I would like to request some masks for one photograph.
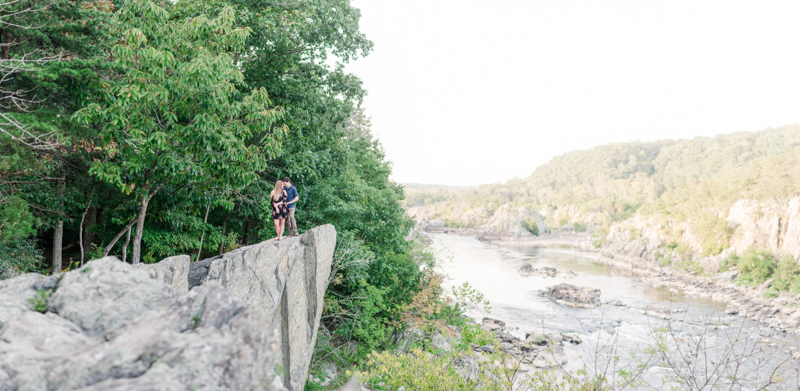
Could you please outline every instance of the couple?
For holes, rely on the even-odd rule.
[[[299,235],[295,218],[295,207],[299,197],[297,189],[291,185],[290,178],[286,177],[276,182],[275,187],[271,193],[272,216],[274,223],[278,241],[282,240],[285,226],[288,223],[287,231],[292,230],[295,236]],[[293,237],[290,232],[287,238]]]

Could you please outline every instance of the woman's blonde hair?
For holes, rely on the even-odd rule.
[[[275,187],[271,193],[271,196],[272,200],[276,201],[281,197],[283,190],[283,182],[282,180],[278,180],[275,185]]]

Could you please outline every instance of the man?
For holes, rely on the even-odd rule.
[[[297,189],[292,185],[288,176],[283,178],[283,184],[287,194],[288,210],[288,216],[286,220],[286,226],[287,238],[293,237],[292,236],[291,232],[293,232],[295,236],[299,235],[295,218],[295,211],[296,203],[299,199],[299,195]]]

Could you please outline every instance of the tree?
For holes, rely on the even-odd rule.
[[[233,26],[236,20],[233,8],[225,7],[212,19],[202,16],[173,20],[167,10],[150,1],[133,0],[125,3],[116,16],[122,39],[113,47],[114,65],[119,72],[118,79],[108,86],[102,103],[93,103],[77,113],[82,122],[100,128],[105,157],[92,163],[91,174],[139,200],[139,211],[104,250],[106,254],[128,228],[136,224],[132,263],[141,261],[141,244],[149,202],[163,188],[192,188],[196,191],[224,191],[243,187],[257,179],[257,172],[266,169],[266,157],[275,158],[280,154],[285,128],[273,126],[283,113],[281,108],[272,106],[264,88],[245,93],[239,90],[245,78],[235,65],[234,54],[244,51],[250,29]],[[255,143],[245,142],[257,134],[263,136]]]
[[[25,226],[34,224],[54,226],[53,241],[53,272],[60,272],[64,218],[65,171],[64,166],[65,155],[70,152],[71,135],[63,113],[75,111],[77,94],[63,94],[72,88],[85,90],[77,80],[94,74],[91,60],[87,61],[94,53],[102,52],[103,22],[110,6],[102,1],[34,0],[11,0],[0,3],[0,154],[0,186],[0,213],[12,213],[18,217],[32,220],[13,222]],[[25,253],[22,248],[31,249],[36,248],[25,237],[5,238],[0,247],[14,243],[23,247],[4,251],[26,259],[40,259],[39,251]],[[50,207],[41,205],[44,200],[55,200]]]

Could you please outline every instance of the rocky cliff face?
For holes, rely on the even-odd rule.
[[[407,210],[407,214],[415,220],[417,229],[425,231],[439,231],[448,226],[452,228],[466,228],[477,233],[499,236],[521,238],[533,236],[526,227],[526,223],[535,223],[538,227],[540,233],[548,232],[545,220],[539,212],[525,207],[519,207],[508,204],[502,205],[492,212],[483,207],[470,208],[467,204],[458,203],[448,206],[452,207],[446,211],[439,211],[424,207],[412,207]]]
[[[774,201],[738,200],[731,208],[727,216],[727,220],[735,229],[731,242],[731,246],[736,253],[742,253],[752,246],[768,249],[778,255],[792,255],[796,260],[800,260],[800,197],[795,197],[788,200]]]
[[[336,231],[332,225],[324,225],[307,232],[299,238],[288,239],[281,242],[268,241],[238,249],[220,256],[193,263],[189,273],[189,285],[193,287],[215,281],[228,289],[232,295],[243,302],[257,305],[264,310],[272,321],[270,326],[277,332],[280,351],[283,357],[282,364],[286,371],[284,382],[290,390],[302,390],[306,379],[321,316],[324,295],[328,285],[332,258],[335,246]]]
[[[497,209],[494,214],[487,223],[480,227],[481,231],[491,234],[503,236],[524,237],[534,236],[525,226],[526,223],[530,224],[535,223],[538,227],[539,232],[543,233],[547,232],[547,227],[541,215],[537,211],[522,207],[515,207],[509,204],[504,204]]]
[[[230,390],[302,390],[314,345],[336,237],[334,226],[326,225],[309,231],[300,237],[278,242],[273,240],[242,248],[219,257],[191,264],[188,256],[171,257],[153,265],[130,265],[109,257],[89,262],[86,266],[57,276],[25,275],[0,282],[0,390]]]
[[[732,254],[741,254],[751,248],[766,249],[779,257],[790,254],[800,262],[800,196],[786,200],[759,201],[743,199],[736,202],[729,210],[721,211],[720,216],[726,219],[733,232],[730,239],[728,248],[716,255],[707,257],[699,257],[702,247],[702,240],[693,233],[691,228],[686,222],[668,222],[656,217],[643,217],[638,215],[625,221],[612,225],[606,238],[606,250],[623,255],[646,259],[656,262],[665,261],[696,260],[705,273],[714,274],[718,272],[720,263]],[[680,233],[679,241],[687,246],[687,254],[678,254],[675,250],[667,247],[669,240],[666,230]]]

